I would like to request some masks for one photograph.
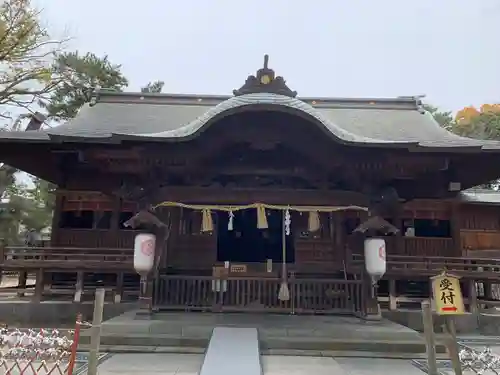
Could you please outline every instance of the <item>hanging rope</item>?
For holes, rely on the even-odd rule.
[[[266,215],[265,208],[263,205],[258,205],[257,208],[257,228],[260,229],[266,229],[268,228],[268,224]]]
[[[332,212],[346,210],[368,211],[367,207],[355,206],[357,205],[343,206],[302,206],[280,205],[276,205],[261,203],[256,203],[245,205],[234,206],[234,205],[229,206],[223,205],[194,205],[175,202],[168,201],[157,204],[153,209],[160,207],[180,207],[195,210],[201,210],[223,211],[227,212],[234,211],[238,211],[248,209],[260,209],[279,210],[286,210],[302,212],[308,212],[312,211],[323,212]]]
[[[315,232],[319,230],[320,228],[320,220],[318,211],[311,211],[309,212],[308,221],[308,231],[311,232]]]
[[[203,209],[202,212],[202,226],[201,231],[204,232],[209,232],[213,231],[213,223],[210,209]]]
[[[287,233],[286,224],[286,213],[288,213],[288,209],[287,211],[283,213],[282,232],[282,279],[278,295],[278,300],[283,301],[288,301],[290,298],[290,294],[287,279],[286,251],[286,237]]]

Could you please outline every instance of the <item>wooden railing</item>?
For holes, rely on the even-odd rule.
[[[106,270],[110,269],[117,270],[133,270],[133,249],[96,248],[40,247],[7,247],[0,250],[0,267],[5,270],[14,269],[40,269],[63,270]]]
[[[385,237],[387,254],[395,255],[408,256],[450,256],[454,254],[454,244],[452,238],[422,237],[405,237],[399,238],[395,236],[391,236],[389,237]],[[357,237],[351,237],[349,240],[349,246],[354,254],[363,254],[363,238]]]
[[[54,240],[53,246],[69,247],[102,248],[100,247],[115,248],[133,248],[134,238],[140,232],[132,230],[122,230],[118,231],[94,229],[58,229],[57,236]]]
[[[288,283],[290,299],[286,301],[279,301],[278,296],[281,284],[280,278],[240,278],[232,277],[225,279],[217,279],[210,277],[161,275],[156,282],[154,293],[154,303],[159,308],[177,310],[230,311],[276,312],[297,313],[358,313],[362,314],[365,310],[362,285],[360,280],[315,279],[308,280],[300,279],[291,279]]]
[[[480,279],[500,280],[500,259],[475,258],[457,257],[435,257],[431,256],[427,257],[406,256],[398,255],[387,255],[387,270],[386,275],[430,276],[435,275],[441,271],[446,270],[458,276]],[[360,255],[354,255],[352,261],[348,262],[348,270],[351,272],[360,272],[364,266],[364,257]]]

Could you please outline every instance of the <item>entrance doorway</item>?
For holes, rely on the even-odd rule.
[[[266,210],[268,226],[267,230],[257,228],[257,209],[234,211],[233,230],[229,231],[228,226],[229,217],[227,213],[223,212],[218,212],[217,229],[218,236],[217,253],[217,261],[222,262],[227,261],[231,262],[252,263],[265,263],[267,259],[271,259],[275,262],[282,262],[283,254],[282,243],[283,215],[282,211],[276,210]],[[286,239],[286,263],[293,263],[295,254],[294,249],[293,232]]]

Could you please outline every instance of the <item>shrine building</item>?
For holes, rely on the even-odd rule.
[[[0,161],[58,185],[50,245],[21,250],[8,244],[0,245],[0,269],[21,272],[20,293],[28,293],[26,274],[36,273],[33,301],[66,293],[77,302],[87,297],[100,282],[113,290],[114,302],[140,298],[145,309],[172,309],[200,311],[247,311],[301,313],[345,313],[365,316],[376,308],[377,301],[395,310],[399,296],[408,296],[413,288],[426,298],[428,278],[446,267],[462,276],[464,283],[499,279],[490,252],[500,248],[500,195],[492,191],[468,190],[500,177],[500,142],[458,137],[439,126],[418,97],[374,98],[336,98],[302,97],[270,68],[266,56],[264,66],[248,78],[229,96],[134,93],[99,90],[71,121],[50,129],[0,133]],[[365,270],[363,240],[373,237],[385,239],[387,269],[372,294],[373,282]],[[134,240],[138,234],[154,234],[154,263],[141,282],[134,268]]]

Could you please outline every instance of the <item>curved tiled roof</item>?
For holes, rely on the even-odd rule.
[[[475,188],[477,189],[470,189],[460,192],[461,201],[468,203],[484,204],[493,205],[500,205],[500,191],[496,190],[481,189]]]
[[[259,106],[268,110],[291,111],[311,120],[312,124],[320,126],[340,142],[354,144],[409,147],[440,148],[459,148],[468,147],[476,149],[500,150],[500,142],[476,140],[457,136],[440,127],[429,113],[424,112],[416,98],[374,99],[346,99],[304,98],[300,99],[269,93],[258,93],[231,97],[101,92],[95,105],[85,105],[75,119],[52,129],[41,131],[13,132],[0,132],[0,141],[41,142],[81,141],[96,142],[120,142],[125,139],[157,141],[170,141],[194,136],[202,129],[225,115],[254,108]]]
[[[247,107],[258,105],[270,110],[285,111],[288,109],[295,111],[310,118],[330,132],[333,136],[341,141],[348,142],[377,143],[384,143],[384,140],[373,139],[362,135],[354,134],[343,128],[328,118],[323,116],[321,112],[305,102],[295,98],[281,95],[266,93],[257,93],[231,97],[209,109],[200,116],[194,119],[188,123],[177,128],[155,133],[144,133],[135,134],[133,138],[154,138],[158,139],[181,138],[186,138],[195,134],[203,128],[213,122],[230,112],[239,110],[243,110]]]

